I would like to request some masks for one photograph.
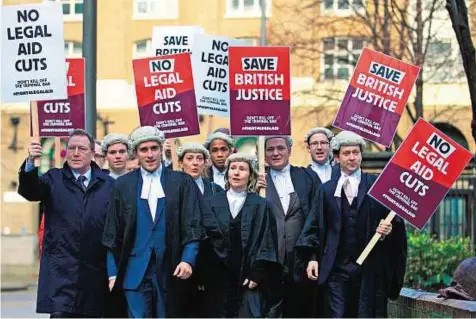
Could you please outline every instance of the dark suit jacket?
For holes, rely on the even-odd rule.
[[[386,315],[386,306],[387,298],[397,298],[403,283],[406,265],[407,244],[404,221],[397,216],[392,222],[393,226],[392,233],[376,245],[361,267],[356,266],[362,272],[362,282],[360,296],[359,317],[378,317]],[[307,217],[306,223],[296,245],[296,249],[308,257],[315,253],[318,257],[319,265],[319,274],[318,283],[322,284],[326,282],[332,272],[339,244],[342,222],[341,199],[334,196],[338,181],[337,177],[320,186],[317,201],[319,205],[317,210]],[[350,260],[356,260],[364,249],[374,234],[381,219],[385,219],[390,211],[367,194],[369,189],[376,180],[376,176],[362,173],[358,191],[357,202],[357,247]]]

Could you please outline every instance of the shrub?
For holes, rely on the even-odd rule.
[[[408,252],[407,269],[405,277],[405,286],[418,289],[422,289],[430,291],[435,291],[443,287],[450,285],[453,273],[460,262],[466,258],[474,256],[474,252],[471,246],[471,238],[461,238],[457,237],[444,240],[439,240],[426,232],[408,232]]]

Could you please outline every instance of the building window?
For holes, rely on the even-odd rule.
[[[68,58],[81,58],[82,56],[82,43],[78,42],[70,41],[65,41],[65,56]]]
[[[133,16],[134,19],[142,20],[163,20],[178,19],[178,0],[134,0],[133,5],[134,5]]]
[[[152,51],[151,39],[145,39],[135,42],[133,45],[133,52],[132,54],[134,59],[149,57],[153,56]]]
[[[357,12],[362,12],[364,9],[364,0],[323,0],[321,7],[323,13],[333,15],[344,16],[351,15]]]
[[[226,0],[226,11],[225,18],[257,18],[261,17],[261,11],[260,0]],[[271,8],[272,4],[271,0],[264,0],[265,4],[266,14],[267,18],[271,16]]]
[[[335,79],[342,80],[348,80],[359,57],[364,46],[364,41],[360,38],[332,38],[323,38],[322,45],[323,52],[322,65],[322,78],[325,80],[331,80]]]
[[[425,58],[425,65],[423,69],[425,80],[431,83],[447,83],[457,81],[465,81],[465,76],[462,59],[459,51],[459,47],[456,41],[452,39],[436,39],[428,44],[427,51]]]
[[[67,19],[82,19],[83,12],[84,10],[83,5],[84,7],[84,1],[82,0],[47,0],[50,2],[55,2],[60,3],[62,4],[63,16]]]

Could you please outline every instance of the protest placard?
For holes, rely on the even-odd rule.
[[[37,101],[38,109],[39,133],[39,137],[63,137],[68,136],[71,131],[75,129],[85,129],[85,63],[83,58],[66,59],[68,91],[68,98],[63,100]]]
[[[160,26],[153,28],[152,47],[152,51],[154,55],[159,56],[182,53],[187,52],[191,52],[194,40],[196,34],[203,33],[203,29],[199,26]]]
[[[186,136],[195,135],[200,133],[191,66],[190,53],[183,53],[179,54],[133,60],[133,64],[136,94],[139,112],[141,126],[155,126],[159,129],[164,132],[166,138],[172,138]]]
[[[244,41],[227,37],[202,34],[196,34],[194,44],[192,51],[192,67],[198,111],[201,114],[229,117],[229,108],[230,100],[229,85],[228,48],[231,46],[239,46],[245,45]]]
[[[291,135],[290,109],[290,69],[289,56],[290,52],[288,47],[229,47],[230,104],[230,127],[232,135]]]
[[[44,3],[42,4],[35,4],[8,6],[3,7],[1,29],[1,44],[2,52],[1,57],[2,75],[1,88],[2,102],[21,102],[51,99],[67,99],[67,93],[65,71],[65,59],[63,29],[63,16],[61,3]]]
[[[356,66],[354,72],[339,110],[333,124],[336,128],[352,131],[367,139],[389,147],[393,140],[399,121],[419,72],[420,68],[378,52],[364,48]]]
[[[420,118],[412,129],[410,133],[389,162],[369,191],[370,195],[416,227],[421,230],[425,225],[458,177],[471,159],[472,154],[426,121]]]

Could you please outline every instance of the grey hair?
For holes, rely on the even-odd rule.
[[[249,179],[247,185],[247,192],[256,192],[256,185],[258,181],[257,160],[255,156],[243,153],[236,153],[231,155],[226,161],[226,165],[225,176],[226,180],[225,185],[225,190],[230,190],[230,185],[228,180],[229,168],[231,163],[236,162],[245,162],[248,164],[250,173]]]
[[[234,146],[234,142],[231,136],[228,135],[221,132],[216,132],[212,134],[205,140],[204,146],[208,151],[210,146],[214,140],[218,139],[222,140],[227,143],[228,147],[232,150]]]
[[[334,154],[338,155],[341,147],[342,146],[359,146],[361,153],[363,149],[366,145],[366,143],[364,139],[359,135],[353,132],[349,131],[342,131],[333,138],[330,145],[332,149]]]
[[[82,129],[75,129],[69,133],[69,137],[68,138],[66,147],[68,147],[69,142],[72,137],[77,136],[85,136],[88,138],[91,150],[94,151],[95,147],[95,140],[93,136],[88,132]]]
[[[183,161],[184,156],[188,153],[198,153],[203,154],[205,160],[207,160],[210,158],[210,154],[208,150],[202,145],[198,143],[186,143],[179,147],[177,153],[178,159],[179,161]]]
[[[319,133],[323,134],[327,137],[328,141],[332,141],[331,140],[334,136],[334,134],[329,129],[322,127],[315,127],[317,128],[312,128],[305,136],[304,140],[306,144],[309,144],[309,141],[311,137],[315,134],[319,134]]]
[[[265,143],[265,149],[266,147],[267,141],[270,139],[279,138],[284,139],[289,150],[290,149],[291,149],[293,145],[293,141],[291,137],[292,136],[282,135],[278,135],[276,136],[267,136],[266,135],[264,145]]]

